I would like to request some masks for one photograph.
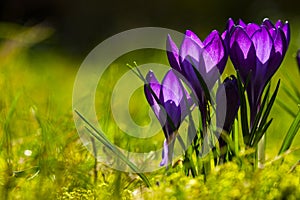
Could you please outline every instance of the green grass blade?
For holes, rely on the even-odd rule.
[[[262,102],[260,107],[259,111],[255,117],[255,119],[253,125],[251,129],[250,136],[250,140],[249,138],[250,144],[253,139],[255,135],[255,133],[259,127],[260,125],[259,123],[261,119],[262,114],[266,104],[269,94],[270,89],[270,85],[269,83],[266,91]]]
[[[237,79],[239,95],[240,99],[240,103],[241,119],[241,123],[243,135],[244,141],[247,145],[248,144],[249,138],[249,129],[247,113],[247,107],[245,93],[245,87],[243,87],[241,78],[239,73],[237,70]]]
[[[275,101],[276,97],[277,96],[280,84],[280,80],[278,80],[275,91],[274,92],[269,102],[263,115],[260,123],[261,125],[259,129],[257,130],[260,131],[261,131],[265,125],[268,117],[270,113],[272,107]]]
[[[128,159],[126,157],[119,149],[115,148],[113,144],[109,141],[103,133],[95,128],[89,121],[76,110],[75,109],[76,114],[91,128],[92,128],[92,130],[87,127],[86,128],[89,132],[93,136],[108,148],[119,158],[124,162],[143,180],[147,187],[151,187],[151,185],[147,177],[142,173],[140,173],[140,169]]]
[[[292,83],[290,83],[290,84],[298,99],[298,103],[300,99],[300,91],[298,86],[296,86],[297,84]],[[292,79],[288,79],[290,80],[290,82],[292,82]]]
[[[288,131],[284,139],[280,149],[278,153],[278,155],[282,154],[283,153],[289,149],[298,131],[300,127],[300,110],[299,110],[296,117],[295,118]]]
[[[295,83],[292,78],[291,80],[290,77],[287,73],[288,72],[284,71],[284,74],[286,78],[286,81],[287,79],[290,86],[291,86],[298,99],[298,103],[299,103],[300,97],[300,91],[298,85],[296,84]]]
[[[11,104],[7,115],[4,122],[3,126],[4,130],[4,136],[1,140],[0,147],[0,154],[3,150],[5,153],[6,159],[8,166],[11,166],[12,158],[12,135],[10,129],[10,123],[16,110],[17,104],[21,94],[21,92],[19,92],[14,99]]]
[[[238,123],[237,119],[234,120],[233,131],[233,135],[235,147],[235,152],[239,152],[239,143],[242,138],[243,137],[239,138],[239,130]]]
[[[255,147],[258,143],[262,137],[266,132],[270,125],[273,119],[269,120],[263,127],[264,128],[262,128],[257,132],[253,141],[253,143],[251,143],[251,147]]]
[[[284,103],[283,100],[279,99],[277,99],[277,104],[290,115],[294,118],[296,117],[296,115],[293,110]]]
[[[296,97],[296,95],[292,94],[287,87],[282,87],[284,92],[285,92],[287,96],[297,104],[299,103],[299,98]]]
[[[261,138],[263,136],[270,125],[272,121],[272,118],[271,120],[267,122],[267,119],[270,113],[271,109],[274,104],[276,97],[277,96],[280,84],[280,79],[277,83],[276,88],[270,100],[267,105],[266,109],[264,112],[260,122],[259,121],[259,126],[257,130],[253,133],[253,137],[248,141],[251,143],[249,143],[251,147],[256,146],[259,141]],[[268,96],[267,92],[264,99],[264,101]],[[260,111],[263,110],[262,107]]]
[[[232,152],[233,154],[237,156],[238,154],[239,153],[234,150],[236,150],[235,145],[235,143],[230,137],[226,131],[222,130],[221,134],[220,135],[221,138],[225,141]]]

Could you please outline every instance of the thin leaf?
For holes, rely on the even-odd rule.
[[[185,173],[188,177],[189,174],[189,171],[191,171],[193,177],[196,177],[197,176],[197,172],[193,159],[193,147],[191,144],[186,151],[185,156],[183,163],[184,169],[185,167],[184,171],[185,169]]]
[[[232,142],[232,140],[226,131],[222,130],[222,131],[220,135],[223,140],[228,144],[228,146],[234,155],[238,155],[238,152],[235,151],[235,144],[233,140]],[[227,148],[226,145],[225,148]]]
[[[147,187],[151,187],[151,185],[147,177],[142,173],[140,173],[140,169],[133,163],[128,159],[126,157],[119,149],[115,148],[113,144],[109,141],[103,133],[95,128],[89,121],[76,110],[75,109],[76,114],[91,128],[92,128],[92,130],[87,127],[86,128],[92,135],[93,136],[108,148],[119,158],[124,162],[143,180]]]
[[[292,148],[286,151],[281,154],[276,156],[276,157],[269,161],[265,164],[266,166],[268,165],[272,165],[276,162],[279,161],[283,162],[282,161],[284,158],[285,157],[291,154],[292,153],[296,152],[294,151],[299,151],[300,149],[300,147],[296,147],[298,148]]]
[[[296,83],[295,85],[293,81],[292,83],[292,79],[289,79],[291,83],[290,84],[293,89],[293,90],[297,96],[298,100],[299,103],[300,97],[300,92],[298,91],[300,91],[298,86]]]
[[[270,89],[270,85],[269,83],[266,91],[262,102],[258,113],[256,114],[254,122],[252,128],[251,127],[250,137],[249,141],[251,142],[253,139],[255,135],[255,133],[259,127],[260,126],[259,122],[260,124],[261,117],[267,101],[269,94]]]
[[[247,113],[247,107],[245,93],[245,87],[243,87],[240,75],[238,71],[237,72],[237,80],[239,94],[240,100],[241,119],[241,123],[242,127],[243,137],[246,144],[248,143],[249,139],[249,129]]]
[[[251,148],[252,147],[256,146],[262,137],[266,132],[270,125],[273,119],[269,120],[263,127],[263,128],[258,131],[255,135],[255,137],[253,143],[251,144]]]
[[[280,149],[278,153],[278,155],[279,155],[288,150],[290,147],[300,127],[300,110],[299,110],[296,117],[295,118],[288,131],[284,139]]]
[[[297,104],[299,103],[299,98],[298,98],[293,94],[291,93],[287,87],[282,87],[284,92],[285,92],[287,96]]]
[[[284,71],[284,74],[286,78],[289,82],[289,84],[292,88],[298,98],[298,102],[299,104],[300,96],[300,91],[298,85],[294,83],[293,79],[290,79],[290,76],[286,73],[288,72]]]
[[[281,99],[277,99],[277,104],[283,109],[290,115],[294,118],[296,117],[296,115],[293,110],[284,103]]]
[[[238,123],[237,119],[234,120],[233,131],[233,135],[235,147],[235,152],[239,152],[239,144],[240,140],[244,139],[242,138],[243,137],[239,138],[239,130]]]
[[[186,147],[182,138],[178,133],[176,136],[176,137],[178,140],[183,150],[187,149],[186,148]]]
[[[263,128],[265,124],[270,113],[272,107],[275,101],[276,97],[277,96],[280,84],[280,80],[278,80],[275,91],[274,92],[270,100],[264,113],[260,123],[261,125],[259,129],[257,130],[260,131],[263,129]]]

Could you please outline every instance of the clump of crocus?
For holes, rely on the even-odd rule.
[[[147,100],[159,121],[161,125],[166,138],[164,142],[163,154],[162,156],[163,158],[160,165],[162,166],[167,165],[171,162],[172,158],[172,153],[174,145],[174,140],[176,137],[177,131],[181,124],[181,123],[188,114],[193,103],[188,93],[177,76],[173,70],[169,70],[163,79],[161,85],[157,80],[153,72],[151,71],[147,74],[146,79],[147,83],[145,84],[144,89],[145,95]]]
[[[253,23],[246,24],[240,19],[236,25],[230,18],[228,24],[228,31],[230,34],[228,41],[229,42],[228,47],[231,60],[235,68],[239,73],[244,84],[249,76],[249,81],[246,88],[249,101],[251,114],[250,119],[252,126],[256,115],[259,110],[260,102],[263,91],[266,85],[277,70],[282,62],[288,47],[290,39],[290,30],[288,22],[283,23],[280,19],[274,24],[268,19],[264,20],[261,25]]]
[[[189,83],[196,94],[203,125],[205,126],[205,123],[207,115],[207,99],[205,96],[203,88],[203,84],[200,83],[199,78],[199,74],[209,90],[212,88],[217,80],[223,72],[227,61],[228,57],[227,49],[223,40],[222,36],[225,37],[227,32],[221,36],[216,30],[212,31],[203,42],[198,38],[196,34],[189,30],[187,30],[184,38],[179,49],[173,41],[169,35],[167,41],[167,54],[169,62],[172,68],[176,70],[182,74],[186,79]]]

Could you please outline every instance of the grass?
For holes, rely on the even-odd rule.
[[[246,159],[242,158],[215,168],[205,181],[202,175],[194,178],[184,176],[181,162],[168,171],[163,169],[150,173],[145,173],[153,187],[147,188],[139,176],[135,174],[116,171],[100,163],[96,163],[92,154],[82,145],[74,125],[72,107],[72,86],[81,61],[54,51],[41,48],[35,44],[38,40],[30,39],[31,43],[24,44],[11,38],[7,38],[0,43],[0,92],[0,197],[7,199],[143,199],[193,199],[197,198],[214,199],[300,199],[300,167],[293,167],[300,156],[300,139],[298,134],[292,146],[292,151],[284,155],[284,164],[280,165],[283,158],[275,159],[285,134],[294,119],[276,103],[271,113],[274,119],[267,133],[267,165],[265,169],[254,171],[251,165]],[[106,72],[106,78],[100,80],[96,96],[96,107],[100,125],[103,126],[108,138],[115,144],[125,149],[135,152],[146,152],[161,148],[164,136],[162,132],[146,140],[132,137],[125,134],[116,126],[110,111],[110,96],[118,78],[127,71],[126,64],[135,61],[139,64],[154,62],[168,64],[163,52],[148,50],[140,52],[132,52],[121,57],[113,63]],[[148,107],[141,88],[134,93],[130,103],[130,114],[138,124],[149,124]],[[293,54],[296,50],[296,45],[292,45],[282,66],[274,78],[276,80],[281,77],[282,86],[290,87],[285,72],[288,71],[291,79],[298,83],[299,76]],[[280,88],[278,96],[297,113],[297,107]],[[17,34],[14,38],[25,37],[31,37],[30,30],[25,34]],[[225,73],[230,74],[232,67],[230,63]],[[24,29],[16,31],[23,33]]]

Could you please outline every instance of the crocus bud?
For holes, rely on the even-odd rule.
[[[145,95],[147,100],[159,121],[161,125],[164,132],[165,136],[163,159],[160,165],[166,165],[170,162],[171,158],[169,156],[172,155],[172,149],[174,145],[174,139],[178,129],[181,123],[188,114],[193,103],[192,102],[191,98],[179,79],[173,69],[169,70],[160,84],[151,70],[147,75],[146,78],[147,83],[145,84],[144,89]],[[169,155],[168,157],[165,155]]]
[[[222,84],[219,87],[216,94],[216,110],[217,126],[222,129],[228,132],[229,132],[236,116],[240,105],[240,100],[238,92],[237,79],[233,75],[231,76],[226,78]]]

